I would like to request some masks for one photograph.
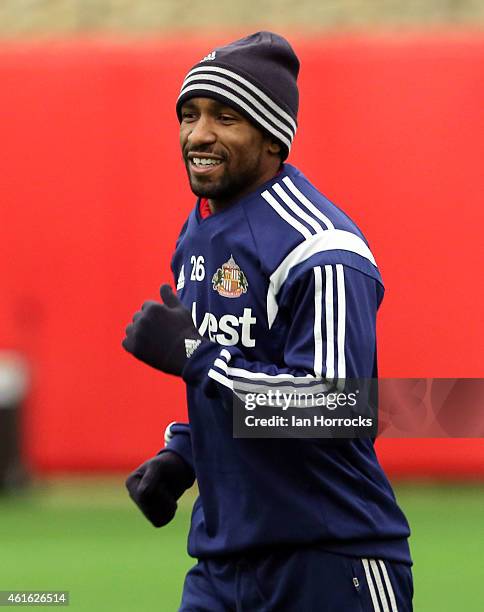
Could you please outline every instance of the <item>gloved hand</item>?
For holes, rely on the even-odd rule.
[[[128,476],[126,484],[130,496],[148,520],[156,527],[164,526],[172,520],[177,508],[177,501],[184,491],[193,485],[195,478],[193,470],[177,453],[170,451],[164,451],[144,463]]]
[[[185,364],[187,360],[202,342],[209,342],[200,335],[193,322],[190,312],[182,304],[169,285],[162,285],[159,291],[164,304],[152,301],[148,301],[143,304],[141,311],[136,312],[131,323],[126,327],[126,336],[121,345],[135,357],[153,367],[166,373],[181,376]]]

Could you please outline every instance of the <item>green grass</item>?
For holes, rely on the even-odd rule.
[[[0,499],[0,590],[70,590],[71,609],[88,611],[145,612],[169,612],[177,610],[184,574],[193,563],[186,553],[186,540],[192,495],[185,496],[175,520],[168,526],[160,530],[153,529],[128,499],[120,480],[56,481],[19,496]],[[484,609],[483,542],[484,487],[470,486],[440,486],[425,484],[397,486],[397,496],[410,521],[413,532],[411,543],[414,560],[415,608],[416,612],[479,612]]]
[[[16,499],[4,500],[0,505],[0,590],[12,589],[35,590],[70,590],[71,609],[91,611],[144,612],[177,610],[180,598],[183,575],[193,563],[186,553],[186,533],[188,528],[189,508],[185,502],[172,524],[160,530],[153,528],[136,509],[129,499],[121,481],[88,482],[73,485],[57,484]]]
[[[415,598],[414,603],[416,612],[482,612],[484,608],[484,486],[434,486],[422,484],[418,486],[401,486],[395,490],[400,505],[407,515],[412,530],[411,547],[414,564],[413,570],[415,589]]]

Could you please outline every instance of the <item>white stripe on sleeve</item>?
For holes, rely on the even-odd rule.
[[[370,250],[364,241],[357,235],[344,230],[332,229],[313,234],[304,226],[294,219],[284,210],[284,212],[291,220],[286,219],[291,225],[298,224],[298,231],[304,235],[306,239],[296,246],[285,258],[271,275],[267,296],[267,312],[269,329],[272,327],[278,311],[277,296],[294,266],[302,263],[314,255],[318,253],[334,250],[342,250],[352,252],[365,258],[376,267],[376,262]],[[282,207],[276,202],[276,206]],[[265,194],[270,195],[266,190]]]
[[[268,382],[271,382],[275,380],[287,380],[296,383],[301,383],[305,382],[309,384],[315,380],[314,376],[310,374],[300,376],[296,376],[288,373],[282,373],[270,375],[264,372],[256,372],[239,368],[234,368],[228,367],[227,373],[229,376],[252,379],[264,379]]]
[[[212,369],[209,372],[209,377],[211,372],[218,374],[228,381],[232,383],[231,378],[242,378],[252,380],[261,379],[265,382],[279,381],[286,380],[292,383],[297,384],[305,383],[309,384],[315,381],[314,375],[309,374],[298,376],[288,373],[269,374],[265,372],[258,372],[235,367],[230,367],[226,361],[220,358],[226,353],[230,355],[230,353],[224,349],[220,352],[220,357],[217,357],[212,365],[222,371],[224,375]],[[216,380],[220,379],[210,376]]]
[[[322,377],[323,349],[322,324],[322,272],[321,267],[316,267],[313,269],[315,282],[314,299],[314,369],[314,373],[316,377]]]
[[[334,327],[333,284],[333,269],[331,265],[325,265],[325,307],[326,329],[326,372],[325,377],[331,381],[335,378],[334,355]]]
[[[224,359],[217,358],[214,362],[214,364],[213,365],[226,373],[228,372],[229,367],[226,361],[222,360]]]
[[[233,390],[233,382],[229,379],[220,373],[215,370],[211,369],[210,369],[208,373],[208,376],[214,380],[227,387],[232,390]]]
[[[342,264],[336,264],[337,290],[338,311],[337,332],[338,358],[337,376],[339,380],[346,379],[345,339],[346,317],[346,306],[345,283],[344,269]]]
[[[230,361],[232,357],[231,353],[228,350],[224,349],[220,351],[220,357],[226,359],[227,363],[230,362]]]
[[[178,424],[177,423],[177,421],[173,421],[168,424],[168,425],[165,430],[164,437],[165,446],[168,445],[169,441],[173,438],[173,434],[171,430],[172,425]]]

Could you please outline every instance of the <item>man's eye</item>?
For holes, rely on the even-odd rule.
[[[235,117],[231,115],[226,114],[222,114],[221,116],[220,114],[220,120],[224,122],[231,122],[235,121]]]
[[[186,111],[182,113],[182,120],[188,121],[196,119],[195,118],[195,113]]]

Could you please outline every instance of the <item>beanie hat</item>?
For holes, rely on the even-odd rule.
[[[219,101],[235,109],[259,128],[272,136],[282,145],[284,159],[288,154],[296,132],[299,95],[297,85],[297,78],[299,70],[299,61],[291,46],[283,37],[271,32],[261,31],[216,49],[207,55],[189,71],[183,83],[176,105],[177,116],[181,123],[181,107],[188,99],[196,97],[208,97]]]

